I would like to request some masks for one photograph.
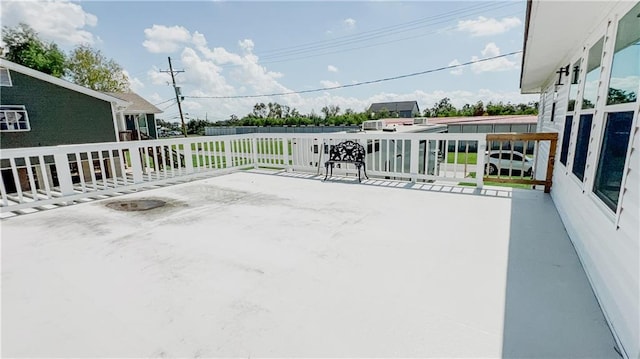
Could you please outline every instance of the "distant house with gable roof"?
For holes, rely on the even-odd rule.
[[[132,92],[125,93],[105,93],[111,96],[121,99],[131,104],[121,112],[124,117],[126,130],[120,134],[120,140],[139,139],[157,139],[158,137],[155,115],[163,112],[137,94]]]
[[[392,102],[374,103],[369,107],[368,112],[376,114],[374,113],[388,112],[389,117],[411,118],[412,117],[419,116],[420,112],[417,101],[402,101],[400,102]]]

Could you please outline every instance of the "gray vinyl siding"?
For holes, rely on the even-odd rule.
[[[116,141],[111,103],[16,72],[11,70],[12,87],[2,87],[0,94],[0,102],[4,105],[24,105],[28,114],[31,130],[23,132],[0,132],[0,143],[2,148],[32,147],[71,144],[106,142]]]

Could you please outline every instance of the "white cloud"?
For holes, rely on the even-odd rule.
[[[243,49],[245,53],[250,53],[252,52],[254,48],[254,44],[252,40],[250,39],[245,39],[241,41],[239,41],[239,46]]]
[[[154,25],[151,27],[144,30],[146,40],[143,42],[143,46],[151,53],[172,53],[178,51],[181,47],[183,45],[192,41],[192,37],[188,30],[181,26],[175,26],[169,27],[162,25]],[[195,41],[200,41],[201,34],[197,33],[195,35]]]
[[[454,75],[462,75],[463,73],[463,68],[461,67],[456,67],[451,70],[450,73]],[[450,66],[460,65],[460,63],[457,59],[454,59],[447,65]]]
[[[338,68],[336,66],[332,65],[328,65],[327,70],[330,72],[338,72]]]
[[[144,88],[145,87],[142,81],[136,77],[131,77],[131,76],[128,71],[124,70],[123,69],[123,73],[129,81],[131,90],[134,92],[138,92]]]
[[[633,92],[638,93],[638,86],[640,83],[640,77],[638,76],[631,75],[626,77],[612,77],[610,81],[610,87],[629,92]]]
[[[329,88],[336,87],[340,86],[340,83],[336,81],[324,80],[319,81],[324,88]]]
[[[473,37],[482,36],[494,35],[506,32],[510,29],[519,26],[521,23],[520,19],[516,17],[510,17],[497,20],[494,18],[488,18],[480,16],[475,20],[467,20],[459,21],[457,25],[457,31],[468,31]]]
[[[519,64],[517,61],[518,55],[514,55],[515,60],[511,60],[507,57],[503,57],[491,60],[474,63],[471,66],[472,72],[477,73],[490,72],[507,71],[519,68]],[[494,57],[500,55],[500,50],[495,43],[492,42],[487,44],[481,52],[483,58]],[[479,56],[472,56],[471,61],[477,61],[481,59]]]
[[[486,47],[481,51],[481,54],[485,57],[491,57],[500,55],[500,50],[495,43],[491,42],[484,46]]]
[[[186,98],[183,104],[185,111],[202,116],[206,113],[211,114],[213,118],[225,118],[234,113],[244,117],[259,99],[231,99],[225,100],[206,98],[220,96],[232,96],[244,93],[280,93],[292,91],[277,81],[285,75],[278,72],[270,71],[259,63],[259,58],[253,52],[255,44],[251,39],[238,40],[238,48],[236,52],[220,47],[208,48],[206,36],[198,32],[191,33],[187,28],[175,26],[171,27],[156,25],[144,31],[146,36],[145,47],[152,52],[179,52],[180,54],[176,59],[186,71],[176,76],[176,80]],[[157,68],[153,68],[147,73],[150,83],[167,86],[167,94],[171,94],[170,86],[171,78],[169,74],[159,72]],[[300,98],[298,94],[283,97],[289,102],[298,104]],[[204,98],[190,98],[190,96]],[[278,98],[282,104],[282,98]]]
[[[343,22],[346,28],[348,29],[352,29],[356,27],[356,20],[352,18],[348,18],[343,21]]]
[[[527,97],[515,91],[506,93],[487,90],[475,91],[436,91],[432,92],[416,91],[404,93],[379,93],[366,98],[340,96],[341,91],[324,91],[319,93],[253,98],[219,99],[193,98],[189,96],[227,96],[293,92],[279,81],[285,74],[272,71],[260,63],[260,58],[252,52],[256,44],[250,39],[245,39],[238,42],[235,49],[208,46],[205,36],[197,32],[187,32],[178,42],[179,52],[176,60],[186,72],[177,75],[176,80],[187,98],[183,103],[183,109],[194,117],[207,118],[212,121],[228,119],[231,114],[242,117],[250,113],[256,102],[275,102],[295,108],[301,113],[306,114],[313,112],[320,113],[321,107],[331,104],[337,105],[344,110],[350,108],[357,112],[364,111],[374,102],[395,101],[414,99],[418,101],[421,109],[433,106],[436,102],[445,97],[451,98],[454,105],[459,108],[466,103],[473,104],[480,100],[484,102],[497,101],[520,103],[538,99],[535,95]],[[159,102],[173,96],[170,74],[159,72],[159,68],[152,68],[147,75],[149,79],[145,82],[164,86],[165,90],[159,89],[161,96],[154,95],[150,98]],[[500,50],[495,44],[489,43],[482,51],[483,55],[499,54]],[[172,118],[178,111],[175,106],[167,109],[159,118]],[[325,88],[339,86],[340,82],[324,80],[319,83]]]
[[[0,1],[0,10],[3,26],[13,27],[22,22],[27,24],[33,28],[43,40],[52,41],[62,46],[72,46],[82,44],[95,44],[98,40],[92,33],[84,28],[97,26],[98,19],[95,15],[85,12],[81,5],[64,0],[62,1]]]

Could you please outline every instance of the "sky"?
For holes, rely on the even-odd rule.
[[[257,102],[276,102],[296,109],[301,113],[321,113],[322,106],[337,105],[343,110],[365,111],[372,102],[417,101],[421,110],[432,107],[442,98],[449,97],[455,106],[493,101],[524,103],[537,100],[538,95],[521,95],[519,91],[521,53],[452,68],[447,67],[516,52],[522,51],[526,1],[481,2],[459,1],[180,1],[2,1],[0,6],[2,25],[12,27],[21,22],[29,24],[43,40],[55,42],[67,53],[79,44],[88,44],[121,65],[130,79],[131,89],[165,112],[157,117],[174,122],[179,116],[169,72],[169,56],[174,70],[184,71],[176,74],[176,80],[184,98],[182,105],[187,117],[215,121],[229,119],[231,115],[242,117],[251,112]],[[279,96],[251,97],[268,94],[279,94],[310,91]],[[393,80],[377,80],[401,77]]]

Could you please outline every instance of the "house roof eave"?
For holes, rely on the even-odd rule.
[[[44,73],[4,59],[0,58],[0,66],[32,77],[74,91],[105,101],[116,104],[116,108],[129,106],[131,103],[118,98],[70,82]]]
[[[579,2],[575,1],[551,1],[529,0],[527,4],[520,83],[521,94],[539,93],[557,69],[568,64],[584,44],[587,39],[607,17],[618,3],[614,2],[596,1]],[[558,24],[562,24],[562,36],[557,35]],[[567,14],[575,14],[579,9],[579,16],[567,16]]]

